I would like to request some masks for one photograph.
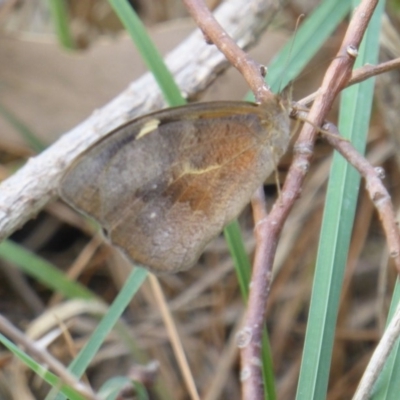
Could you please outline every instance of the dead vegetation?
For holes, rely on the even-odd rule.
[[[6,16],[0,14],[4,28],[0,36],[1,80],[0,103],[34,132],[43,143],[50,144],[63,132],[71,128],[118,93],[145,70],[128,37],[115,34],[117,23],[104,2],[87,1],[86,10],[71,1],[81,50],[65,53],[55,41],[49,25],[44,23],[48,32],[37,34],[27,11],[19,25],[10,26],[10,18],[17,20],[19,10],[11,9]],[[202,399],[240,399],[239,360],[235,336],[240,326],[245,309],[223,235],[209,245],[196,267],[187,272],[160,278],[162,288],[197,387]],[[312,165],[299,198],[285,225],[274,266],[274,280],[267,307],[267,319],[279,399],[294,399],[301,358],[321,220],[332,153],[331,148],[322,140],[317,143]],[[388,257],[379,220],[366,192],[361,189],[352,237],[335,339],[328,396],[329,400],[351,398],[374,348],[382,333],[396,276]],[[146,281],[124,314],[123,326],[113,332],[98,353],[87,374],[91,386],[96,390],[113,375],[134,377],[146,385],[152,399],[188,399],[188,393],[173,351],[160,306],[151,283]],[[57,266],[66,274],[91,289],[106,303],[112,302],[131,269],[112,249],[101,241],[89,224],[61,203],[52,203],[10,238]],[[49,351],[64,364],[68,364],[98,323],[98,305],[62,298],[5,261],[1,261],[0,312],[30,337],[49,347]],[[372,164],[382,166],[385,171],[384,183],[389,190],[396,208],[399,203],[398,92],[399,72],[393,71],[378,78],[374,112],[370,126],[367,156]],[[0,354],[0,399],[44,399],[49,387],[2,348]],[[155,43],[164,53],[174,47],[195,25],[188,19],[175,19],[165,14],[171,0],[158,9],[158,1],[143,2],[142,10]],[[8,120],[0,118],[0,178],[5,179],[34,152]],[[250,52],[257,61],[266,64],[293,30],[302,5],[298,2],[285,8],[272,25],[271,33]],[[294,98],[302,98],[320,85],[322,63],[333,57],[344,30],[344,25],[330,40],[294,86]],[[247,90],[234,71],[228,71],[207,90],[202,99],[241,99]],[[253,256],[255,246],[251,213],[248,208],[239,219],[248,253]],[[395,30],[385,36],[381,57],[399,57],[400,41]],[[267,182],[265,188],[269,205],[276,198],[276,188],[273,182]],[[291,158],[289,153],[282,161],[279,169],[283,178]],[[137,398],[128,388],[121,398]],[[399,21],[390,14],[392,21],[388,26],[398,26]],[[335,108],[329,117],[335,122]],[[58,309],[56,321],[50,317]]]

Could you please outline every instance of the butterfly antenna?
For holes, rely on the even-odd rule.
[[[284,67],[282,70],[280,82],[279,87],[279,92],[280,94],[283,89],[283,84],[282,84],[285,71],[287,70],[290,60],[294,45],[296,38],[299,25],[301,21],[305,16],[304,14],[300,14],[297,19],[294,33],[293,38],[291,42],[288,54],[285,61]]]

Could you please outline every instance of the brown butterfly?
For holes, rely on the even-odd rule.
[[[180,271],[191,267],[198,259],[207,243],[220,233],[224,226],[236,217],[248,202],[251,196],[273,170],[288,145],[290,132],[287,104],[281,97],[275,96],[270,102],[261,105],[245,102],[221,102],[199,103],[155,112],[136,119],[114,130],[79,156],[68,170],[62,180],[60,195],[64,200],[79,211],[98,220],[112,244],[118,248],[134,263],[157,273]]]

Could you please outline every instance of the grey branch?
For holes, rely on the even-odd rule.
[[[101,109],[95,111],[86,120],[64,135],[55,143],[39,155],[32,158],[17,172],[0,185],[0,241],[8,236],[36,214],[50,201],[56,198],[59,183],[64,171],[78,155],[113,129],[134,117],[165,106],[164,100],[152,75],[148,73],[129,85],[129,87]],[[202,34],[197,30],[165,58],[166,62],[186,98],[201,91],[211,83],[218,73],[227,67],[227,62],[215,46],[206,44]],[[238,44],[244,49],[255,42],[277,9],[269,3],[278,3],[265,0],[230,0],[219,7],[215,14],[220,23]]]

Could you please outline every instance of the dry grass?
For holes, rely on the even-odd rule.
[[[243,316],[244,308],[235,273],[222,235],[210,244],[196,267],[187,272],[160,278],[161,286],[176,329],[173,340],[165,325],[166,314],[155,295],[154,284],[145,283],[126,312],[123,321],[137,349],[131,350],[115,331],[103,346],[89,370],[87,379],[96,390],[111,376],[138,376],[149,385],[151,398],[189,399],[182,374],[191,373],[202,399],[240,399],[239,369],[235,335]],[[129,40],[119,39],[113,44],[101,44],[104,38],[93,41],[89,33],[86,39],[88,49],[79,55],[65,55],[53,44],[29,43],[30,51],[23,39],[10,39],[8,33],[0,35],[0,55],[4,65],[0,77],[3,86],[0,101],[16,114],[45,141],[49,142],[104,102],[132,79],[132,66],[124,62],[125,51],[131,51]],[[286,224],[278,252],[275,269],[276,273],[268,305],[267,314],[279,399],[292,399],[295,393],[300,363],[331,153],[328,146],[321,142],[318,146],[303,192]],[[395,277],[385,250],[385,241],[374,210],[365,192],[361,190],[350,250],[336,335],[328,400],[350,398],[382,332]],[[86,285],[107,303],[112,302],[130,269],[107,244],[102,243],[82,219],[62,204],[50,204],[39,216],[13,235],[14,240],[55,264],[69,276]],[[49,342],[52,354],[64,363],[68,363],[97,325],[96,310],[80,302],[66,301],[4,262],[0,263],[0,312],[20,328],[44,343]],[[398,106],[386,102],[391,84],[378,82],[378,94],[369,136],[368,157],[374,164],[383,166],[386,172],[385,182],[396,206],[400,201],[398,152],[384,119],[398,117]],[[48,387],[6,351],[0,350],[0,399],[43,399]],[[24,161],[28,152],[27,146],[5,121],[0,121],[0,175],[2,180]],[[182,22],[172,22],[167,26],[152,26],[152,33],[162,48],[171,46],[174,40],[189,31]],[[295,88],[294,98],[298,98],[318,85],[319,67],[317,62]],[[239,219],[249,254],[254,252],[251,213],[247,209]],[[180,370],[170,340],[181,344],[186,353],[190,372]],[[226,92],[218,93],[219,87],[236,87],[236,81],[226,75],[207,93],[207,98],[226,96]],[[294,6],[285,10],[286,27],[292,27],[299,9]],[[333,38],[317,58],[328,60],[337,38]],[[153,361],[160,363],[157,372],[142,367]],[[266,185],[271,204],[276,192],[274,185]],[[165,397],[159,396],[153,382],[156,375]],[[228,94],[229,98],[241,98],[244,88]],[[268,48],[272,52],[271,45],[260,43],[256,55]],[[283,174],[290,159],[289,154],[279,167]],[[109,72],[112,65],[122,63],[116,75]],[[59,307],[58,320],[49,318],[55,307]],[[278,39],[286,36],[284,27],[274,34]],[[59,329],[63,332],[54,341],[51,335]],[[399,76],[393,73],[392,81],[398,85]],[[42,66],[52,62],[50,73]],[[391,126],[399,126],[399,121],[390,119]],[[158,15],[151,16],[151,11],[146,18],[164,19]],[[79,92],[83,85],[85,90],[82,100]],[[140,74],[144,68],[140,66],[135,73]]]

